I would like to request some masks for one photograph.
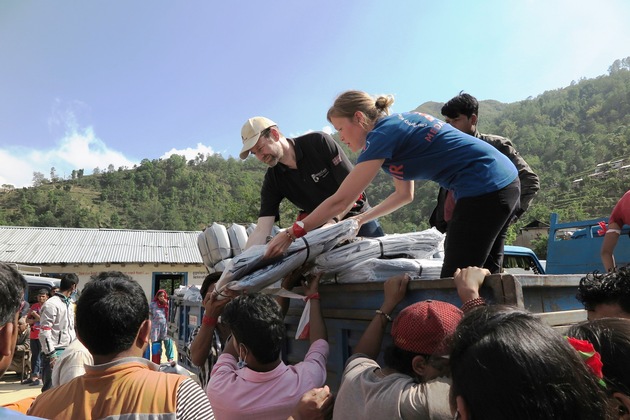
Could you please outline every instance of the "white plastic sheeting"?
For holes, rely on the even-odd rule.
[[[247,235],[250,236],[253,232],[255,229],[257,225],[255,223],[251,223],[247,226],[246,231]]]
[[[365,261],[369,259],[389,259],[396,258],[419,259],[427,259],[443,249],[443,243],[445,235],[433,228],[419,232],[387,235],[379,238],[364,238],[336,248],[325,253],[316,258],[312,272],[322,272],[329,276],[349,269],[354,266],[360,261]]]
[[[228,235],[230,244],[232,251],[233,256],[237,256],[242,253],[245,249],[248,237],[247,231],[244,225],[237,224],[233,223],[227,230]]]
[[[222,224],[214,222],[203,230],[198,236],[197,245],[203,261],[210,274],[216,271],[223,271],[228,259],[243,252],[247,243],[248,235],[248,229],[243,225],[232,223],[228,229]]]
[[[218,262],[219,263],[215,264],[213,268],[214,268],[215,272],[222,272],[226,270],[230,265],[232,260],[232,258],[227,258],[223,260]]]
[[[423,279],[435,279],[439,278],[443,260],[439,259],[408,259],[406,258],[386,259],[371,258],[360,262],[340,272],[325,276],[321,281],[328,283],[334,282],[341,283],[383,282],[394,275],[407,274]]]
[[[224,289],[237,290],[249,293],[259,291],[274,283],[305,263],[312,261],[319,255],[331,249],[337,244],[355,237],[358,231],[358,223],[352,218],[339,223],[311,231],[301,238],[292,243],[284,256],[265,260],[263,258],[266,249],[266,245],[253,246],[248,249],[238,256],[232,259],[232,263],[223,273],[216,286],[219,291]]]
[[[232,251],[227,231],[224,225],[214,222],[213,224],[205,229],[206,239],[209,248],[211,260],[214,265],[223,260],[232,256]]]

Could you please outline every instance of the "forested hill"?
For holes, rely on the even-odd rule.
[[[253,158],[243,161],[216,155],[200,156],[187,162],[183,156],[173,156],[164,160],[144,160],[135,168],[109,168],[89,176],[83,176],[84,169],[74,170],[70,179],[59,179],[52,169],[50,180],[40,173],[34,174],[35,187],[16,189],[4,184],[0,193],[0,225],[197,230],[214,221],[225,223],[250,223],[257,219],[260,187],[266,167]],[[550,212],[558,212],[563,221],[608,215],[614,204],[629,187],[630,141],[630,58],[614,62],[607,75],[578,81],[565,88],[547,92],[520,102],[505,104],[495,101],[482,101],[480,112],[480,131],[509,137],[541,179],[542,188],[533,205],[513,231],[534,219],[548,222]],[[417,183],[415,202],[381,220],[387,233],[406,232],[428,227],[427,221],[435,202],[437,186],[430,182]],[[392,191],[393,183],[382,172],[367,192],[372,204],[378,203]],[[295,211],[289,203],[284,203],[280,225],[286,226],[293,220]],[[442,103],[431,102],[420,105],[417,109],[438,115]]]

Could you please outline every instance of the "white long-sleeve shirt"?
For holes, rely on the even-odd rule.
[[[43,354],[48,354],[59,348],[63,348],[67,346],[76,339],[75,328],[74,307],[69,298],[58,293],[46,301],[41,309],[40,318],[40,334],[39,338],[42,348]]]

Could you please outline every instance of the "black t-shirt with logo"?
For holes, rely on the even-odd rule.
[[[279,207],[282,200],[286,198],[302,211],[310,213],[326,199],[335,193],[342,182],[353,167],[346,155],[330,135],[322,132],[314,132],[292,139],[288,139],[294,146],[296,157],[297,169],[291,169],[280,163],[267,170],[261,191],[261,208],[258,217],[273,216],[279,221]],[[370,208],[364,192],[347,216],[356,215]]]

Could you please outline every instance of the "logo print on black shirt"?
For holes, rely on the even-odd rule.
[[[329,171],[327,168],[326,168],[315,174],[311,174],[311,176],[314,182],[319,182],[320,180],[328,175]]]

